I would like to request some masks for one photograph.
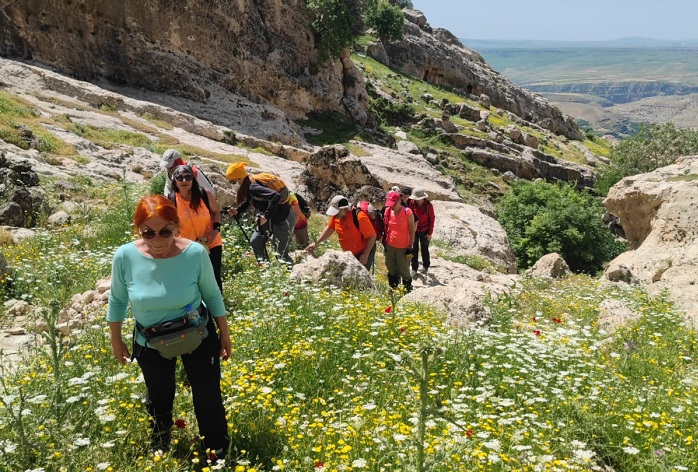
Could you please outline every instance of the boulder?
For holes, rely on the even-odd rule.
[[[363,290],[374,289],[375,285],[370,273],[366,269],[351,253],[334,250],[329,250],[317,259],[309,258],[293,267],[290,278],[299,282],[308,282],[312,284],[322,284],[345,289],[352,289]]]
[[[461,104],[461,105],[458,111],[458,115],[462,118],[474,122],[480,121],[481,117],[480,110],[467,104]]]
[[[517,272],[516,258],[509,244],[506,233],[497,220],[487,215],[474,206],[458,202],[432,201],[434,207],[436,223],[433,238],[448,247],[451,257],[464,256],[479,256],[489,261],[504,273],[513,274]]]
[[[531,277],[555,279],[563,277],[571,274],[570,269],[565,260],[557,253],[551,253],[542,257],[530,268],[526,271],[526,275]]]
[[[631,309],[622,301],[615,299],[603,300],[599,305],[599,312],[597,324],[598,328],[606,332],[607,334],[612,335],[621,327],[625,326],[639,319],[641,315]],[[626,346],[627,349],[632,346]]]
[[[447,314],[449,323],[456,325],[467,325],[477,322],[487,322],[490,318],[490,312],[485,303],[489,297],[511,292],[518,279],[518,275],[493,274],[477,271],[464,264],[432,256],[432,264],[427,275],[419,273],[413,280],[414,290],[400,299],[398,307],[404,303],[416,303],[425,304]]]
[[[367,43],[366,48],[366,54],[380,63],[384,65],[389,67],[389,58],[381,41],[376,42],[372,41]]]

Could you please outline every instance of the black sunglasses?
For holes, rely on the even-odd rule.
[[[156,232],[151,229],[147,229],[140,232],[141,236],[145,239],[149,240],[154,239],[157,234],[160,238],[165,239],[170,238],[173,234],[173,230],[164,228]]]
[[[178,182],[189,181],[193,181],[193,177],[194,178],[192,174],[180,174],[175,177],[175,180]]]

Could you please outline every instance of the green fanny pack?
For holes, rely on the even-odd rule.
[[[139,332],[146,340],[146,347],[156,349],[162,357],[169,359],[185,354],[188,354],[194,351],[208,335],[208,331],[207,326],[208,316],[205,309],[198,312],[204,312],[203,316],[199,316],[197,321],[193,321],[187,316],[148,327],[144,328],[138,323],[135,324]]]

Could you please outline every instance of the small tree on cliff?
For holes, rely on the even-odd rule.
[[[383,43],[402,39],[404,30],[404,16],[400,7],[396,5],[392,5],[387,1],[383,0],[379,0],[369,9],[366,15],[366,25],[372,28],[377,32],[378,36]]]
[[[313,20],[311,25],[317,36],[322,53],[337,58],[342,50],[352,44],[354,35],[353,32],[354,18],[350,9],[344,0],[307,0],[308,9],[313,13]]]

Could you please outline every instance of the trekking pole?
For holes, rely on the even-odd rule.
[[[236,214],[233,218],[242,232],[242,233],[244,237],[247,241],[250,246],[251,246],[251,241],[239,220],[238,214],[237,216]]]

